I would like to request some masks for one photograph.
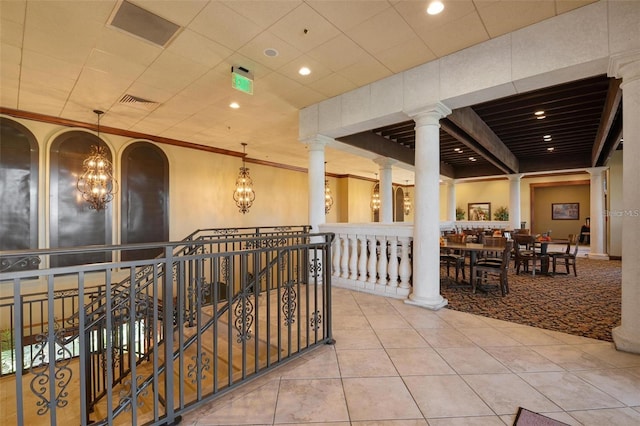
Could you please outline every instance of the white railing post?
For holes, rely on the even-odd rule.
[[[400,237],[399,240],[401,244],[401,257],[399,269],[400,283],[400,288],[407,289],[410,287],[409,282],[411,275],[411,263],[409,257],[409,237]]]
[[[367,237],[369,244],[369,249],[368,272],[368,283],[375,284],[377,276],[376,271],[377,264],[376,243],[376,239],[374,235],[368,235]]]
[[[333,245],[333,256],[332,260],[333,266],[333,276],[340,277],[340,271],[341,249],[341,241],[340,234],[335,234]]]
[[[399,266],[397,248],[398,242],[396,237],[389,237],[389,256],[388,273],[389,279],[388,286],[393,287],[398,287],[398,267]]]
[[[341,278],[348,278],[349,276],[348,270],[349,252],[349,242],[348,235],[344,234],[341,237],[343,248],[341,260]]]
[[[387,244],[385,236],[378,236],[377,238],[380,243],[380,251],[378,257],[378,277],[377,284],[382,286],[386,286],[387,282]]]
[[[349,278],[353,280],[357,280],[358,276],[357,272],[357,256],[358,252],[357,243],[357,237],[354,233],[348,236],[350,249],[349,267],[350,273]]]
[[[358,280],[364,282],[367,280],[367,259],[368,261],[367,252],[367,239],[366,235],[359,235],[358,240],[359,238],[360,244],[360,250],[358,264],[359,275]]]

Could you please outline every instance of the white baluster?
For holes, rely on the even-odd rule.
[[[389,244],[389,249],[390,253],[389,256],[388,273],[389,279],[388,286],[393,287],[398,287],[398,265],[399,267],[397,250],[398,242],[396,237],[390,237]]]
[[[378,240],[380,243],[380,252],[378,258],[378,277],[377,284],[381,285],[386,286],[387,282],[387,249],[386,238],[383,236],[379,236]]]
[[[365,235],[360,235],[358,238],[360,242],[360,250],[358,264],[359,276],[358,280],[366,283],[367,277],[367,258],[368,260],[367,251],[367,239]]]
[[[411,264],[409,256],[409,237],[400,237],[399,240],[401,244],[400,253],[401,258],[400,263],[399,269],[400,283],[400,288],[410,288],[409,282],[411,275]]]
[[[376,240],[374,235],[367,236],[369,247],[368,272],[368,282],[374,284],[376,283],[376,278],[377,276],[376,271],[377,263],[376,244]]]
[[[350,272],[349,279],[356,280],[358,276],[357,265],[357,256],[358,252],[357,241],[357,235],[350,235],[349,237],[351,254],[350,252],[349,267]]]
[[[349,258],[349,242],[348,235],[341,235],[342,239],[343,247],[341,262],[341,278],[348,278],[349,276],[348,266]]]
[[[341,242],[340,235],[336,233],[333,243],[333,259],[332,257],[333,274],[331,275],[338,277],[340,276],[340,271],[341,249]]]

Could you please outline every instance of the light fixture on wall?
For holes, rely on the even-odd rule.
[[[107,205],[113,198],[115,193],[117,193],[118,185],[116,180],[113,176],[113,170],[111,161],[109,161],[106,147],[97,144],[90,147],[90,155],[83,162],[83,172],[78,178],[76,185],[77,190],[82,194],[83,199],[89,203],[89,208],[99,211],[105,209]],[[100,138],[100,116],[105,112],[98,110],[93,111],[97,116],[97,134],[99,140]]]
[[[325,199],[325,214],[328,214],[333,204],[333,200],[330,187],[329,186],[328,180],[326,178],[326,161],[325,164],[325,185],[324,189]]]
[[[377,173],[375,173],[376,179],[376,184],[374,185],[370,205],[372,210],[375,212],[379,210],[381,204],[379,190],[379,183],[377,177]]]
[[[239,174],[236,180],[236,188],[233,194],[233,197],[240,212],[244,214],[248,212],[255,198],[255,193],[253,189],[253,183],[249,173],[249,169],[245,167],[246,143],[240,143],[243,147],[243,156]]]
[[[408,179],[406,182],[407,185],[405,189],[405,193],[403,203],[404,213],[405,215],[409,215],[411,211],[411,200],[410,195],[408,191]]]

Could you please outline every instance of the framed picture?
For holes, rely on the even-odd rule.
[[[579,203],[552,203],[552,220],[579,220]]]
[[[468,220],[473,221],[487,221],[491,220],[491,204],[487,202],[481,202],[477,203],[468,203]]]

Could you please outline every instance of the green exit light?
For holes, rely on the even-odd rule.
[[[232,87],[238,90],[249,94],[253,94],[253,80],[236,72],[232,72]]]

